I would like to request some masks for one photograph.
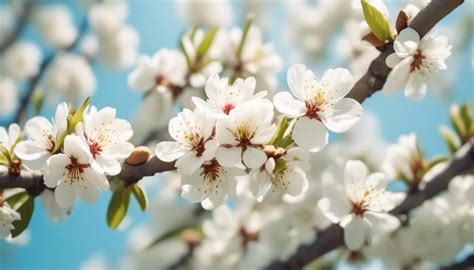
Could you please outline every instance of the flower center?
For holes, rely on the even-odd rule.
[[[96,155],[100,154],[102,151],[102,147],[98,142],[94,142],[89,146],[90,150],[90,151],[94,158],[96,157]]]
[[[361,200],[355,203],[352,203],[352,212],[357,216],[363,216],[364,214],[367,210],[367,205],[365,201],[363,200]]]
[[[239,141],[239,146],[245,148],[250,145],[251,145],[251,140],[254,136],[255,135],[255,131],[246,123],[240,125],[235,129],[234,134],[235,138]]]
[[[202,166],[203,168],[201,175],[204,175],[204,180],[206,180],[210,182],[214,182],[215,181],[219,178],[221,171],[221,167],[219,163],[218,163],[216,159],[214,159],[206,163]]]
[[[199,135],[194,133],[190,133],[190,134],[185,135],[185,140],[191,144],[192,146],[192,150],[196,152],[196,156],[200,157],[204,152],[205,150],[205,144],[203,138]]]
[[[179,86],[174,84],[163,76],[161,75],[157,75],[155,78],[155,85],[158,86],[163,86],[167,88],[172,92],[173,96],[174,97],[175,97],[179,96],[183,89],[183,88]]]
[[[413,60],[410,66],[410,72],[412,72],[416,70],[420,70],[421,67],[423,63],[423,59],[427,58],[422,54],[423,53],[419,50],[417,50],[417,51],[413,56]]]
[[[47,136],[47,142],[49,146],[47,149],[48,152],[53,152],[53,151],[55,147],[55,142],[54,138],[51,134]]]
[[[327,102],[323,91],[317,91],[314,97],[310,99],[305,101],[305,105],[307,110],[306,115],[308,117],[311,119],[315,119],[320,120],[320,118],[318,114],[319,112],[323,111],[323,108]]]
[[[67,176],[70,181],[71,179],[71,183],[75,181],[83,180],[83,178],[82,174],[84,173],[84,169],[89,168],[91,164],[86,164],[80,163],[78,159],[72,155],[68,158],[70,159],[70,164],[65,167],[67,170]]]
[[[227,103],[224,105],[223,112],[228,115],[229,114],[231,110],[235,108],[235,105],[231,103]]]

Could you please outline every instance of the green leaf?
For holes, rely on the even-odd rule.
[[[148,203],[148,199],[146,193],[143,189],[142,187],[137,184],[135,184],[131,186],[131,189],[134,196],[139,204],[140,207],[142,211],[145,211],[147,207]]]
[[[154,240],[153,240],[147,248],[148,249],[152,248],[153,247],[162,242],[175,237],[179,235],[185,230],[190,227],[186,225],[182,226],[179,226],[170,230],[159,236]]]
[[[114,229],[118,227],[126,215],[129,206],[130,196],[130,188],[120,187],[114,191],[110,202],[108,207],[107,216],[107,222],[108,226]]]
[[[286,148],[290,146],[294,143],[294,139],[293,141],[292,137],[290,133],[289,135],[285,136],[281,142],[279,147]]]
[[[35,91],[33,98],[33,105],[34,111],[36,115],[40,114],[43,106],[44,104],[44,91],[43,91],[39,89]]]
[[[28,195],[26,191],[20,192],[6,199],[9,205],[20,214],[21,218],[20,220],[16,220],[11,224],[15,227],[11,232],[12,238],[14,238],[21,234],[28,226],[31,220],[32,215],[34,210],[34,197]]]
[[[253,17],[248,17],[244,24],[244,26],[242,32],[242,38],[241,38],[237,52],[237,59],[241,59],[241,55],[247,38],[248,34],[253,22]]]
[[[363,12],[364,17],[372,32],[378,39],[383,41],[388,40],[392,40],[393,38],[388,19],[374,6],[367,0],[361,0]]]
[[[280,121],[275,132],[270,140],[268,144],[274,145],[276,147],[280,146],[280,144],[282,140],[286,130],[288,128],[289,122],[288,124],[288,119],[287,117],[283,117]]]
[[[462,105],[460,111],[460,116],[464,125],[466,131],[470,131],[474,124],[474,118],[471,111],[468,103],[466,103]]]
[[[465,133],[466,133],[466,129],[464,125],[463,118],[462,120],[460,109],[458,105],[453,105],[450,110],[449,116],[450,118],[451,123],[457,135],[461,138],[463,138]]]
[[[204,58],[212,44],[217,33],[219,29],[216,27],[214,27],[207,31],[207,32],[197,49],[196,56],[196,62],[199,62]]]
[[[459,143],[459,139],[457,138],[456,134],[448,128],[444,126],[440,126],[439,131],[445,142],[447,146],[450,153],[454,153],[457,151]]]
[[[179,46],[185,57],[186,62],[189,70],[190,68],[191,70],[192,65],[189,55],[185,48],[182,40],[180,40]]]

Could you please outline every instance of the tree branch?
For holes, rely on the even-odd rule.
[[[443,270],[460,270],[473,269],[474,265],[474,254],[467,257],[462,261],[448,266],[441,267],[440,269]]]
[[[24,4],[24,9],[21,15],[16,24],[16,26],[12,33],[7,38],[4,42],[0,44],[0,55],[4,53],[10,46],[16,42],[18,38],[21,34],[27,23],[32,12],[34,3],[32,2],[34,1],[26,1]]]
[[[377,91],[383,88],[383,86],[391,70],[385,63],[385,59],[394,52],[392,43],[386,44],[381,54],[375,59],[371,63],[367,71],[360,80],[356,83],[347,96],[349,98],[353,98],[361,103]],[[409,26],[417,31],[421,37],[425,36],[427,32],[433,28],[433,26],[448,14],[464,2],[464,0],[433,0],[430,4],[420,11],[412,20],[409,25]]]
[[[451,179],[456,176],[464,173],[470,170],[474,165],[474,139],[471,140],[458,150],[458,151],[449,162],[447,166],[443,171],[439,173],[428,183],[424,189],[410,195],[397,207],[389,213],[400,216],[419,206],[425,201],[433,197],[446,189]],[[267,269],[275,270],[278,269],[301,269],[306,265],[323,255],[341,246],[344,244],[343,231],[336,223],[328,228],[318,233],[316,241],[310,244],[300,246],[295,254],[285,262],[277,261],[268,266]]]

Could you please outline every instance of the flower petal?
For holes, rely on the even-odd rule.
[[[67,183],[62,182],[56,187],[55,192],[55,197],[58,204],[61,208],[66,209],[70,209],[74,206],[74,202],[76,198],[75,186]]]
[[[22,141],[17,144],[15,148],[15,155],[19,157],[20,159],[25,160],[35,160],[50,154],[50,153],[43,145],[33,141]]]
[[[419,72],[413,72],[409,77],[408,82],[406,85],[404,93],[405,96],[413,100],[420,100],[424,98],[426,94],[427,90],[427,85],[424,79],[417,73]]]
[[[394,216],[391,215],[386,213],[378,213],[370,211],[368,211],[364,214],[364,218],[369,221],[370,224],[372,228],[376,233],[381,234],[385,234],[393,231],[399,227],[400,223],[399,219]]]
[[[46,162],[46,169],[44,173],[44,182],[47,187],[52,188],[56,187],[58,183],[63,177],[66,170],[66,167],[69,163],[69,159],[66,155],[62,154],[56,154],[48,159]]]
[[[387,93],[393,93],[398,90],[400,89],[407,83],[410,69],[410,65],[413,60],[413,58],[411,57],[407,57],[399,63],[393,68],[389,74],[385,83],[382,90]]]
[[[178,143],[176,142],[160,142],[156,147],[155,152],[157,157],[161,160],[166,162],[170,162],[175,160],[179,158],[184,155],[187,151],[187,150]]]
[[[261,167],[266,162],[267,158],[266,154],[260,149],[252,147],[248,147],[243,153],[243,161],[245,166],[252,169]]]
[[[276,94],[273,98],[273,101],[276,108],[279,112],[288,116],[293,117],[297,117],[301,116],[305,114],[306,108],[304,102],[301,101],[293,98],[293,97],[290,93],[285,91],[286,92],[280,92]]]
[[[354,215],[350,215],[348,221],[344,225],[344,240],[347,247],[351,250],[357,250],[361,248],[365,242],[366,238],[367,229],[366,228],[367,226],[363,218]]]
[[[299,146],[311,152],[317,152],[323,149],[327,145],[328,139],[328,133],[324,125],[319,121],[315,119],[311,119],[307,117],[302,117],[296,121],[295,125],[293,130],[292,137]]]
[[[223,166],[230,167],[238,165],[242,164],[241,163],[241,152],[243,150],[239,147],[233,147],[229,148],[223,147],[219,147],[216,151],[215,155],[218,162]]]
[[[328,110],[327,110],[320,114],[323,122],[328,129],[335,132],[345,132],[351,127],[359,120],[362,113],[363,109],[359,102],[353,99],[349,98],[343,98]]]
[[[327,98],[330,102],[335,103],[348,94],[351,89],[353,82],[352,73],[351,75],[350,71],[344,68],[338,68],[334,69],[328,69],[323,75],[321,82],[321,86],[326,94]]]

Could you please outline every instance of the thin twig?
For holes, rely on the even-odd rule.
[[[12,33],[7,38],[4,42],[0,44],[0,55],[4,53],[10,46],[14,44],[21,35],[30,18],[30,16],[32,12],[34,4],[33,1],[26,1],[23,8],[24,8],[23,11],[16,24],[16,26]]]

